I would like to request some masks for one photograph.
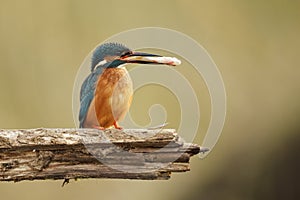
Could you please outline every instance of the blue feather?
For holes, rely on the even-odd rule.
[[[94,71],[86,78],[81,87],[80,94],[80,109],[79,116],[80,128],[82,128],[90,105],[94,97],[95,89],[98,79],[101,74],[103,70],[103,68],[98,68]]]
[[[91,63],[91,71],[93,71],[95,70],[95,66],[101,61],[105,59],[105,56],[112,55],[120,55],[125,52],[130,51],[130,49],[123,45],[118,43],[104,43],[96,48],[93,53]]]

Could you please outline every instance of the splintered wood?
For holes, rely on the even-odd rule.
[[[105,178],[134,179],[154,180],[155,179],[169,179],[172,172],[185,172],[190,170],[189,165],[190,157],[200,152],[204,152],[208,149],[201,148],[197,145],[183,142],[173,129],[150,130],[146,129],[134,129],[120,130],[110,129],[103,131],[92,129],[52,129],[40,128],[38,129],[8,130],[0,130],[0,181],[44,180],[49,179]]]

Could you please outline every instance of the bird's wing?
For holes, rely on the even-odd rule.
[[[81,87],[80,94],[80,109],[79,116],[80,128],[82,128],[90,105],[94,97],[94,94],[97,81],[99,76],[102,72],[102,70],[97,70],[93,72],[86,78]]]

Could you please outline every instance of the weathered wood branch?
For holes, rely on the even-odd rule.
[[[183,142],[173,129],[152,130],[144,129],[139,129],[121,130],[110,129],[103,131],[92,129],[50,129],[40,128],[38,129],[10,130],[0,130],[0,181],[11,181],[57,179],[100,178],[141,179],[149,180],[158,179],[169,179],[172,172],[184,172],[190,170],[189,165],[190,157],[202,151],[204,152],[208,149],[201,148],[197,145]]]

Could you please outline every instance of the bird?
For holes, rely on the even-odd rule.
[[[124,118],[130,107],[132,101],[133,89],[133,84],[128,72],[125,67],[127,65],[132,63],[137,64],[162,64],[174,66],[179,65],[181,61],[173,57],[166,57],[154,54],[139,52],[134,51],[122,44],[113,42],[101,44],[95,48],[92,54],[90,68],[90,73],[82,83],[80,91],[80,99],[79,124],[80,128],[94,128],[102,130],[113,127],[117,129],[123,129],[117,123]]]

